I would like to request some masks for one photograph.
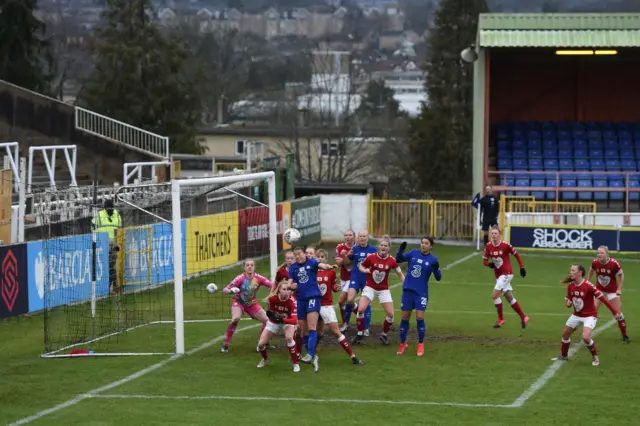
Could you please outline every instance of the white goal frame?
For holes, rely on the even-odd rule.
[[[181,211],[181,191],[182,187],[203,186],[223,184],[230,184],[251,181],[266,181],[268,196],[268,225],[270,245],[269,255],[270,261],[270,274],[272,278],[278,266],[277,227],[277,210],[275,172],[270,172],[253,173],[206,178],[181,179],[171,180],[172,212],[172,237],[174,264],[174,293],[175,315],[175,354],[180,355],[185,355],[184,330],[184,319],[183,274],[182,229],[181,222],[182,218]],[[227,190],[242,196],[231,189]]]

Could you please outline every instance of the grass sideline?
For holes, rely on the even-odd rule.
[[[507,325],[494,331],[490,293],[493,286],[492,272],[482,267],[478,254],[446,271],[442,283],[432,283],[427,321],[429,338],[424,359],[415,357],[413,343],[405,357],[395,356],[396,346],[382,347],[374,337],[355,349],[366,365],[359,367],[350,365],[343,352],[326,337],[320,350],[321,370],[316,376],[304,367],[300,375],[292,375],[284,351],[273,351],[271,364],[261,372],[254,367],[259,358],[255,352],[256,333],[248,330],[237,335],[230,354],[219,354],[217,343],[139,377],[33,421],[33,424],[154,424],[168,422],[203,424],[235,424],[240,411],[244,420],[284,424],[317,424],[317,420],[346,424],[412,422],[419,424],[577,424],[595,420],[600,424],[636,424],[624,414],[636,404],[633,398],[636,380],[619,366],[636,366],[638,357],[634,345],[622,345],[616,327],[605,327],[611,316],[603,309],[597,340],[603,362],[598,369],[591,367],[586,350],[576,352],[575,359],[558,369],[519,407],[512,406],[555,365],[548,360],[558,352],[560,330],[568,314],[563,305],[563,286],[558,284],[572,260],[561,258],[524,255],[528,277],[514,280],[515,295],[532,318],[529,328],[521,330],[514,314],[507,312]],[[158,362],[158,358],[137,357],[69,360],[40,360],[42,325],[35,317],[0,324],[3,341],[0,351],[0,407],[0,421],[11,423],[133,374]],[[225,322],[186,325],[190,351],[224,332]],[[625,291],[623,303],[631,334],[639,318],[638,292]],[[443,266],[469,255],[469,247],[436,247]],[[640,271],[640,266],[620,258],[628,278],[625,287],[634,291],[632,278]],[[374,310],[374,324],[382,322],[381,309]],[[598,394],[597,404],[575,403],[593,399],[593,392]],[[400,293],[397,288],[393,292],[398,309]],[[207,304],[193,315],[204,315]],[[192,292],[203,286],[194,282]],[[415,336],[415,321],[409,336]]]

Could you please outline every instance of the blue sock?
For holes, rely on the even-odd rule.
[[[303,346],[305,349],[306,347],[308,352],[308,348],[309,335],[305,335],[304,337],[303,335]]]
[[[419,343],[423,343],[425,338],[426,331],[426,327],[425,320],[423,319],[421,320],[417,320],[418,335]]]
[[[314,357],[316,348],[317,340],[318,335],[316,330],[311,330],[310,332],[309,330],[308,340],[307,353],[312,357]]]
[[[402,319],[400,325],[400,339],[401,343],[406,343],[407,338],[409,329],[410,328],[410,324],[409,320],[406,320]]]
[[[345,306],[345,323],[348,324],[350,323],[350,319],[352,312],[353,307],[353,303],[347,303]]]
[[[364,315],[365,319],[365,330],[368,330],[370,327],[372,312],[371,305],[369,305],[365,311]]]

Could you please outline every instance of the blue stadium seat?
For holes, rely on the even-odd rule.
[[[531,149],[531,147],[528,151],[528,157],[529,159],[536,158],[542,158],[542,151],[539,149]]]
[[[605,162],[606,170],[609,171],[620,171],[620,162],[617,160],[608,160],[608,158]]]
[[[605,171],[605,164],[604,160],[598,159],[592,159],[591,161],[590,159],[591,169],[593,171]]]
[[[546,181],[546,185],[544,185],[548,188],[552,188],[554,190],[552,191],[547,191],[546,194],[546,199],[550,201],[555,201],[556,199],[556,194],[555,190],[556,186],[556,182],[555,178],[551,179],[547,179]]]
[[[513,170],[527,170],[527,160],[525,159],[514,159],[513,162]]]
[[[571,132],[567,130],[561,130],[559,129],[557,133],[558,139],[563,140],[571,140]]]
[[[591,140],[590,140],[588,145],[590,150],[600,150],[604,149],[604,145],[602,141],[598,140],[597,141]]]
[[[636,170],[640,171],[640,160],[637,161],[637,166]]]
[[[511,149],[511,142],[507,140],[499,140],[497,144],[497,147],[498,149],[509,150]]]
[[[514,149],[513,152],[513,158],[516,159],[523,159],[527,158],[527,152],[523,149]]]
[[[613,130],[614,128],[615,127],[613,122],[602,122],[604,123],[600,123],[600,127],[604,130]]]
[[[584,159],[575,159],[574,162],[574,166],[576,171],[586,171],[590,170],[590,164],[588,160]]]
[[[595,188],[604,188],[608,187],[608,182],[606,178],[604,179],[594,179],[593,184]],[[607,192],[599,191],[601,192],[595,192],[594,195],[594,200],[599,201],[606,200],[607,198]]]
[[[582,139],[574,139],[573,144],[574,149],[581,149],[586,150],[588,145],[586,141]]]
[[[586,140],[587,138],[586,132],[584,130],[580,129],[574,129],[571,133],[573,139],[579,139]]]
[[[512,162],[511,159],[501,158],[497,160],[499,161],[497,166],[498,170],[512,170],[513,168]]]
[[[561,196],[562,200],[567,201],[575,201],[576,199],[576,192],[561,192]],[[563,179],[561,183],[561,187],[564,188],[575,188],[576,186],[576,180],[574,179]]]
[[[508,150],[498,150],[497,154],[497,158],[499,159],[504,158],[512,158],[512,152]]]
[[[618,159],[619,155],[619,152],[617,146],[615,149],[609,148],[607,148],[604,152],[604,157],[610,159]]]
[[[636,142],[639,141],[640,141],[640,130],[634,130],[633,136],[634,134],[633,138]]]
[[[602,135],[600,131],[595,129],[589,129],[587,133],[587,138],[590,140],[600,140],[602,139]]]
[[[560,159],[558,163],[559,170],[564,171],[573,171],[574,169],[573,164],[573,160],[567,159]]]
[[[499,139],[508,139],[509,135],[509,133],[508,129],[504,127],[500,127],[497,131],[497,135]]]
[[[604,155],[604,151],[600,149],[591,149],[589,152],[589,159],[593,160],[594,159],[598,159],[603,157]]]
[[[516,187],[528,187],[530,186],[529,181],[530,183],[529,179],[516,179],[515,184]],[[516,191],[515,195],[518,196],[528,196],[530,192],[526,191]]]
[[[575,159],[586,159],[587,157],[587,150],[583,149],[575,149],[574,151],[574,155],[573,155]]]
[[[558,152],[556,149],[552,148],[544,148],[543,151],[543,157],[546,159],[557,159],[558,157]]]
[[[518,128],[514,127],[512,131],[512,135],[514,139],[524,139],[525,135],[524,131],[520,128]],[[515,122],[514,125],[515,127]]]
[[[554,171],[558,170],[558,161],[554,159],[545,159],[543,160],[544,166],[544,170],[547,170]]]
[[[531,171],[542,171],[543,169],[543,163],[541,159],[534,159],[530,158],[528,161],[529,169]]]
[[[526,136],[528,140],[541,140],[542,138],[542,137],[539,131],[535,130],[531,130],[527,132]]]
[[[558,147],[561,149],[572,149],[573,147],[573,145],[570,139],[566,138],[562,138],[558,140]]]
[[[545,129],[547,130],[543,130],[542,137],[543,141],[550,140],[555,140],[556,138],[556,134],[555,130],[549,129]]]
[[[625,193],[623,192],[610,192],[609,195],[610,200],[620,201],[624,199]],[[625,185],[624,181],[620,180],[609,180],[609,186],[613,188],[623,188],[626,186]]]
[[[606,130],[602,132],[603,139],[607,140],[608,139],[616,139],[617,136],[615,131],[613,130]]]
[[[561,130],[566,130],[570,128],[570,126],[571,128],[573,123],[563,122],[558,122],[556,123],[556,127],[558,130],[563,129]]]
[[[512,144],[513,149],[526,149],[526,145],[523,139],[517,138],[514,137]]]
[[[637,170],[637,166],[635,160],[632,159],[630,160],[623,159],[621,162],[621,166],[623,171],[635,171]]]
[[[545,183],[544,179],[532,179],[531,182],[531,186],[534,187],[545,187]],[[545,193],[542,191],[532,191],[531,195],[537,200],[544,200],[545,198]]]
[[[632,149],[634,145],[633,141],[629,135],[629,138],[627,139],[620,138],[619,141],[619,147],[622,149]]]
[[[554,136],[554,138],[544,139],[543,144],[543,146],[546,150],[547,148],[552,149],[557,149],[557,145],[558,145],[557,141]]]
[[[632,188],[640,188],[640,180],[639,180],[637,175],[632,175],[629,180],[629,187]],[[632,201],[639,201],[640,199],[640,192],[629,192],[629,200]]]
[[[542,148],[542,144],[541,140],[537,139],[535,140],[529,139],[527,143],[528,148],[530,149],[534,149],[541,150]]]
[[[614,127],[619,130],[630,130],[631,128],[631,127],[629,123],[621,122],[618,123],[614,123]]]
[[[505,181],[505,185],[508,187],[513,187],[515,184],[515,180],[511,177],[507,177]],[[510,191],[506,191],[506,195],[510,195],[508,196],[514,195],[514,191],[508,190]]]
[[[586,192],[588,191],[582,192],[583,191],[579,192],[578,193],[578,199],[581,201],[590,201],[593,197],[593,193],[591,192]],[[593,187],[593,183],[591,179],[586,180],[580,179],[582,180],[578,180],[578,187],[581,188],[591,188]]]
[[[573,151],[570,149],[560,149],[558,152],[558,158],[561,159],[572,159],[573,157]]]
[[[616,139],[605,139],[604,142],[604,148],[607,149],[618,149],[618,143]]]

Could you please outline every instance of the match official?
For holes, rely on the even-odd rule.
[[[118,211],[114,207],[114,202],[110,199],[106,199],[104,202],[104,206],[103,210],[99,211],[96,216],[92,220],[92,226],[95,232],[106,232],[109,237],[109,283],[111,288],[114,289],[117,287],[117,280],[116,267],[117,253],[118,249],[116,243],[116,238],[117,230],[122,227],[122,220]]]
[[[495,194],[492,191],[491,185],[487,185],[485,188],[485,194],[479,201],[482,228],[481,228],[484,234],[484,244],[486,245],[489,240],[489,231],[492,226],[498,226],[499,201]]]

